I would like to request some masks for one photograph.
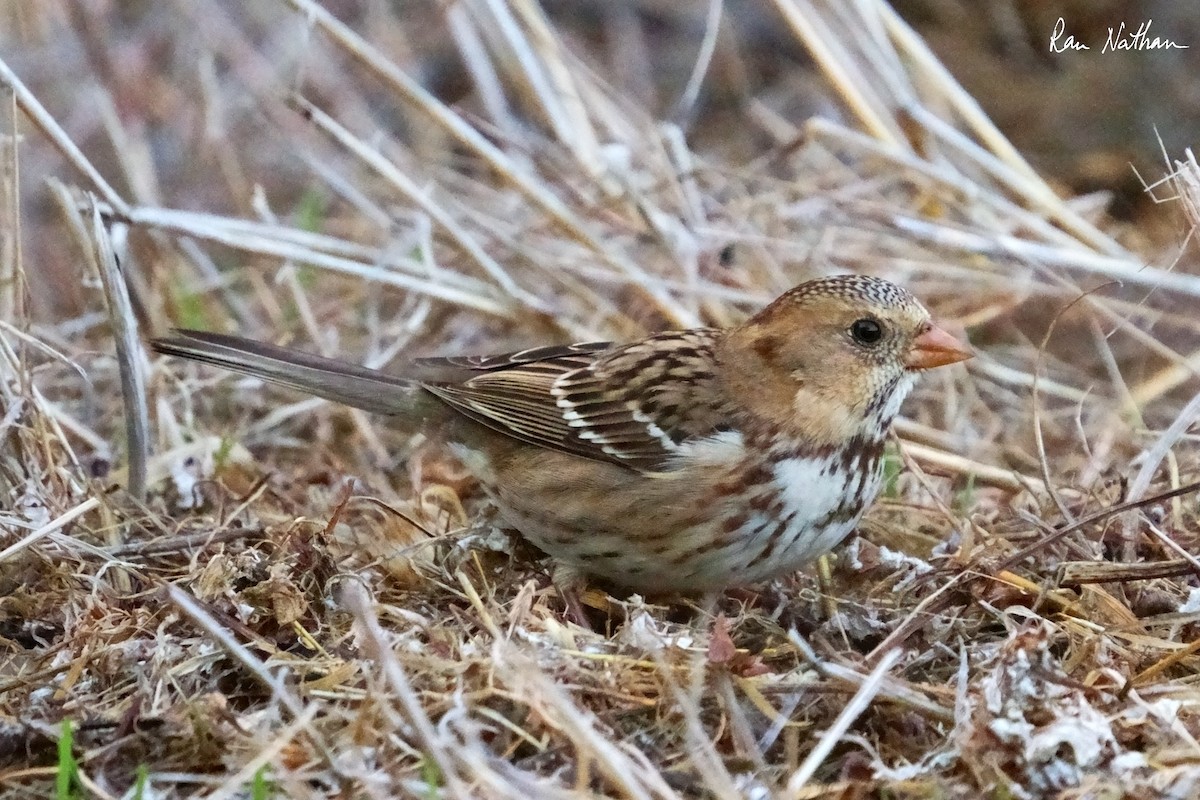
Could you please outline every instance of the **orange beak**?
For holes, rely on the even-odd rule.
[[[931,323],[925,330],[916,337],[906,360],[906,366],[911,370],[924,370],[947,365],[966,360],[974,356],[973,351],[944,330]]]

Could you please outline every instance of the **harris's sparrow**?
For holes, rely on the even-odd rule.
[[[929,313],[909,292],[883,279],[841,275],[800,284],[739,326],[659,333],[629,344],[594,343],[541,347],[503,355],[417,359],[396,375],[236,337],[187,330],[153,342],[155,350],[256,376],[355,407],[436,426],[494,501],[506,522],[565,567],[639,591],[699,591],[757,582],[791,571],[837,546],[851,532],[879,490],[885,435],[920,371],[969,359],[971,351],[931,321]]]

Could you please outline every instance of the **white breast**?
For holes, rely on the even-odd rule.
[[[774,476],[783,507],[780,516],[785,522],[769,564],[756,565],[764,572],[763,577],[794,569],[837,546],[856,526],[861,514],[877,491],[879,479],[878,471],[862,463],[862,455],[854,458],[847,469],[838,456],[823,458],[790,457],[777,462],[774,468]],[[855,497],[862,498],[857,505]]]
[[[834,462],[834,458],[820,458],[790,457],[776,462],[773,472],[785,509],[785,515],[795,514],[799,519],[816,520],[836,510],[845,496],[847,477]]]

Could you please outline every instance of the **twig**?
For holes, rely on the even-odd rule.
[[[904,139],[883,100],[873,93],[872,85],[858,69],[857,65],[845,50],[845,41],[831,32],[819,14],[811,5],[798,3],[794,0],[775,0],[775,5],[796,36],[807,48],[839,95],[871,135],[897,149],[905,150]]]
[[[1045,536],[1002,561],[992,572],[998,572],[1011,569],[1026,558],[1069,534],[1113,516],[1190,493],[1200,491],[1200,481],[1196,481],[1180,487],[1148,498],[1126,501],[1095,512],[1057,530],[1053,533]]]
[[[449,272],[438,273],[437,280],[419,278],[382,267],[392,265],[394,258],[368,261],[317,251],[309,242],[313,240],[283,228],[213,215],[171,210],[170,209],[132,208],[124,217],[130,224],[171,230],[200,239],[226,245],[239,250],[286,259],[419,293],[508,319],[513,313],[513,304],[498,296],[492,288],[473,278]],[[329,242],[333,237],[322,237],[321,242]]]
[[[1117,583],[1178,577],[1189,574],[1197,574],[1197,568],[1190,559],[1173,559],[1175,560],[1134,563],[1119,563],[1087,561],[1060,562],[1055,582],[1060,586],[1069,586],[1103,583]]]
[[[93,253],[108,303],[119,371],[124,407],[128,469],[127,490],[138,503],[145,500],[149,451],[149,415],[146,400],[146,386],[142,367],[147,362],[141,345],[129,295],[108,229],[102,220],[98,209],[93,201],[91,211]]]
[[[100,502],[99,498],[91,497],[40,528],[17,541],[0,552],[0,564],[40,540],[61,529],[83,515],[97,508]]]
[[[1054,486],[1050,473],[1049,463],[1047,458],[1042,425],[1039,386],[1044,366],[1046,349],[1061,318],[1072,306],[1081,301],[1089,294],[1100,289],[1103,285],[1073,299],[1055,313],[1047,327],[1037,351],[1032,387],[1033,432],[1043,481],[1047,492],[1063,517],[1069,523],[1075,519]]]
[[[969,458],[907,440],[899,440],[906,454],[916,461],[940,471],[966,476],[973,476],[977,482],[1014,492],[1024,490],[1028,490],[1035,493],[1045,493],[1045,485],[1041,480],[1022,474],[1015,470],[1010,470],[979,462]]]
[[[424,753],[436,763],[446,787],[454,798],[467,798],[471,796],[442,735],[437,732],[425,711],[402,665],[396,658],[374,611],[372,596],[356,579],[344,583],[341,592],[342,602],[353,616],[360,631],[364,648],[369,656],[375,661],[403,710],[407,722],[413,729]]]
[[[271,742],[252,757],[238,770],[232,773],[210,794],[205,795],[210,800],[225,800],[229,798],[245,796],[247,786],[262,767],[270,763],[303,731],[310,727],[321,708],[316,704],[311,704],[303,710],[302,714],[273,736]]]
[[[976,232],[897,213],[888,213],[878,220],[917,241],[944,248],[953,249],[996,258],[1009,258],[1045,267],[1060,267],[1084,272],[1148,288],[1176,292],[1193,297],[1200,297],[1200,276],[1173,272],[1142,264],[1132,259],[1070,250],[1030,241],[1006,234]]]
[[[677,102],[673,116],[682,128],[687,129],[694,110],[695,105],[715,52],[720,30],[720,24],[723,14],[724,0],[709,0],[708,9],[705,22],[705,33],[689,78]]]
[[[121,196],[111,187],[57,122],[0,57],[0,84],[8,86],[14,93],[18,105],[25,113],[71,164],[82,173],[112,207],[122,213],[127,212],[128,208]]]
[[[786,787],[787,797],[799,798],[804,787],[853,723],[869,706],[881,688],[888,672],[899,660],[902,652],[899,648],[887,652],[862,683],[857,691],[828,729],[822,735],[798,769],[790,776]]]

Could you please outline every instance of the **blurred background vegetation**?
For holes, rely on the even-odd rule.
[[[409,118],[378,83],[373,103],[369,81],[343,93],[335,52],[325,60],[296,51],[299,46],[326,47],[297,33],[303,24],[282,2],[105,0],[6,1],[0,9],[0,49],[16,71],[118,189],[144,201],[221,213],[245,211],[259,185],[275,210],[288,216],[312,216],[325,204],[308,164],[289,145],[299,120],[277,112],[287,100],[281,87],[299,89],[350,127],[396,137],[419,156],[445,160],[442,143],[421,140],[442,135]],[[1162,0],[997,0],[901,0],[894,4],[1034,166],[1069,194],[1100,191],[1115,217],[1141,222],[1144,235],[1176,237],[1179,227],[1163,223],[1164,215],[1143,213],[1151,202],[1133,168],[1152,181],[1167,170],[1163,153],[1179,154],[1200,127],[1200,47],[1102,54],[1098,50],[1110,25],[1153,20],[1153,35],[1195,43],[1200,19],[1189,4]],[[772,4],[759,0],[548,0],[542,5],[568,46],[647,114],[681,123],[694,150],[745,164],[781,146],[773,122],[799,123],[815,114],[844,120],[844,110]],[[329,0],[324,6],[355,30],[361,31],[430,90],[469,117],[485,112],[440,3],[417,0]],[[84,306],[70,249],[54,231],[55,215],[40,183],[64,169],[59,155],[35,137],[26,141],[21,178],[25,190],[26,249],[39,268],[33,271],[35,309],[42,317],[78,313]],[[1054,54],[1047,45],[1058,18],[1092,51]],[[714,8],[722,14],[708,69],[698,84],[694,73]],[[130,175],[144,175],[146,186],[128,186]],[[544,121],[529,116],[523,121],[535,128]],[[145,168],[116,162],[143,159]],[[509,111],[524,113],[518,96]]]

